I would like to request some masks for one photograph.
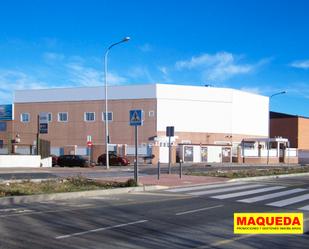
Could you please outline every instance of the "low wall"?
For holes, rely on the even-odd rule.
[[[267,158],[263,157],[244,157],[246,158],[242,158],[242,162],[248,164],[266,164],[267,162]],[[268,161],[269,164],[278,164],[279,162],[279,158],[275,157],[270,157]]]
[[[34,167],[36,168],[44,166],[45,167],[51,167],[51,158],[48,158],[41,160],[41,156],[35,155],[0,155],[0,168],[19,167]]]
[[[298,156],[299,158],[299,163],[302,164],[309,164],[309,150],[299,150]]]

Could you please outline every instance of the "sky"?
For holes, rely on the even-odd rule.
[[[283,91],[287,93],[271,97],[270,110],[309,117],[309,1],[292,0],[174,0],[4,0],[0,4],[0,104],[12,103],[14,90],[63,87],[103,86],[104,66],[104,54],[108,46],[127,36],[131,37],[130,41],[113,47],[108,58],[108,83],[112,85],[145,84],[161,83],[234,88],[267,96]]]

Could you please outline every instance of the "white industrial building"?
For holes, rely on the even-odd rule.
[[[141,85],[109,86],[108,93],[109,126],[111,142],[114,146],[121,145],[127,145],[127,151],[129,151],[134,142],[134,129],[129,126],[129,109],[142,109],[144,114],[144,125],[139,128],[139,142],[144,154],[152,153],[158,156],[155,158],[164,161],[167,142],[165,134],[166,126],[175,126],[174,145],[183,144],[181,145],[220,146],[229,145],[232,150],[232,145],[236,146],[245,138],[268,137],[269,98],[264,96],[228,88],[221,88],[183,85],[148,84]],[[66,153],[68,147],[71,154],[72,148],[80,153],[86,152],[87,137],[91,136],[94,147],[98,154],[103,152],[105,140],[104,121],[105,100],[104,87],[84,87],[78,88],[27,90],[19,90],[15,92],[14,105],[14,119],[13,132],[19,133],[23,144],[32,144],[37,130],[37,115],[41,112],[48,112],[50,117],[48,134],[42,134],[43,138],[51,141],[53,151],[58,154]],[[225,153],[221,152],[221,160]],[[207,158],[215,158],[213,155]]]

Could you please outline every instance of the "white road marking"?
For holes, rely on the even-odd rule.
[[[0,212],[4,212],[4,213],[8,212],[21,213],[25,213],[32,212],[35,210],[20,208],[8,208],[6,209],[0,209]]]
[[[187,187],[179,188],[169,189],[165,191],[169,192],[173,192],[173,193],[190,191],[194,190],[209,189],[213,188],[222,187],[232,186],[248,184],[249,183],[243,182],[238,182],[234,183],[229,183],[215,184],[199,186]]]
[[[216,205],[218,206],[207,207],[198,209],[192,210],[181,212],[174,214],[177,216],[181,215],[194,213],[203,211],[216,208],[222,207],[225,205]]]
[[[87,199],[102,200],[119,200],[120,198],[105,196],[94,196],[92,197],[87,197]]]
[[[133,222],[132,222],[121,224],[105,227],[95,229],[91,230],[89,230],[81,232],[69,234],[55,237],[57,239],[63,239],[72,237],[77,236],[83,235],[91,233],[103,231],[107,230],[111,230],[111,229],[123,227],[133,225],[147,222],[149,220],[141,220]]]
[[[276,186],[274,187],[270,187],[258,189],[246,191],[239,192],[227,194],[214,196],[211,196],[211,198],[220,199],[225,199],[237,197],[242,196],[250,195],[258,193],[267,192],[271,191],[286,188],[282,186]]]
[[[309,194],[304,194],[306,195],[303,195],[287,199],[281,201],[273,202],[265,205],[271,206],[280,207],[281,207],[289,205],[300,202],[304,201],[309,199]]]
[[[243,186],[231,187],[230,189],[230,187],[218,189],[210,190],[195,192],[191,192],[188,194],[195,195],[201,195],[212,194],[224,192],[229,192],[238,190],[254,188],[261,187],[265,186],[266,185],[256,184],[252,184],[250,185]]]
[[[307,189],[297,188],[296,189],[286,190],[288,191],[283,191],[275,193],[264,195],[250,198],[239,200],[237,201],[240,202],[249,203],[253,203],[256,202],[270,199],[275,198],[292,194],[305,191]]]
[[[309,205],[299,208],[299,210],[309,211]]]

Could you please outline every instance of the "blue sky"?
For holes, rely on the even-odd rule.
[[[109,57],[109,84],[127,84],[164,83],[174,84],[203,85],[207,84],[219,87],[229,87],[253,92],[268,96],[277,92],[285,90],[287,94],[274,97],[271,101],[271,110],[305,116],[309,116],[309,5],[309,1],[291,0],[242,0],[211,1],[203,0],[116,0],[110,1],[96,0],[3,0],[0,7],[0,104],[11,103],[13,90],[18,89],[103,85],[103,57],[106,47],[126,36],[131,36],[131,41],[113,48]]]

